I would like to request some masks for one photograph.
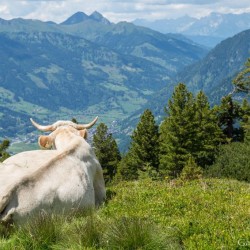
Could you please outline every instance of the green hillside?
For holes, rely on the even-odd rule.
[[[209,99],[211,105],[218,104],[221,98],[231,92],[233,88],[232,80],[242,69],[249,56],[250,46],[250,30],[246,30],[234,36],[223,41],[213,49],[201,60],[188,66],[179,72],[177,74],[171,82],[169,81],[167,86],[152,95],[147,103],[139,110],[122,123],[122,128],[128,127],[131,123],[133,128],[138,120],[140,112],[141,113],[147,108],[153,111],[156,118],[161,121],[165,114],[163,106],[166,106],[174,90],[174,87],[180,82],[184,83],[191,92],[196,93],[201,90],[205,92]]]
[[[111,23],[99,13],[95,12],[89,16],[83,13],[77,13],[61,24],[19,18],[11,20],[0,19],[0,118],[0,138],[6,137],[23,141],[25,136],[31,137],[30,132],[34,131],[29,122],[29,117],[33,117],[40,122],[50,123],[60,119],[70,119],[74,117],[84,122],[98,115],[101,121],[111,125],[113,121],[122,120],[141,108],[147,101],[152,94],[158,91],[169,83],[176,72],[186,66],[202,58],[208,51],[204,48],[178,36],[161,34],[155,31],[124,22],[117,24]]]
[[[0,136],[11,136],[15,134],[11,126],[17,128],[19,123],[26,125],[18,128],[18,132],[22,131],[22,127],[29,126],[29,117],[34,117],[45,122],[53,122],[58,119],[69,119],[73,116],[85,116],[84,120],[98,115],[109,122],[131,113],[145,103],[149,95],[162,87],[166,76],[166,70],[162,67],[135,57],[123,56],[104,47],[98,47],[85,39],[57,33],[29,32],[31,33],[16,33],[6,34],[0,33],[0,54],[2,59],[0,65],[1,102],[0,104],[2,117],[0,125],[3,129]]]
[[[250,204],[249,189],[249,184],[232,180],[220,179],[204,179],[185,183],[173,181],[152,181],[146,180],[131,182],[124,182],[108,188],[108,194],[109,200],[98,211],[83,215],[79,214],[72,217],[54,217],[48,220],[32,221],[32,223],[24,228],[14,229],[8,234],[2,228],[0,241],[1,249],[50,249],[153,249],[212,249],[249,249],[250,232],[249,227],[250,218],[249,211]]]
[[[235,35],[235,36],[226,39],[219,44],[212,50],[201,60],[190,67],[188,67],[177,75],[177,81],[186,83],[190,90],[195,91],[202,89],[209,96],[210,100],[214,102],[218,102],[222,96],[229,93],[233,89],[231,82],[238,72],[240,72],[244,66],[244,64],[249,56],[250,48],[250,29],[249,29]]]

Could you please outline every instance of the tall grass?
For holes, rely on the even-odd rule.
[[[64,239],[61,246],[63,246],[67,249],[99,249],[102,245],[103,223],[93,210],[88,210],[86,211],[80,211],[77,213],[72,215],[72,219],[71,224],[68,228],[64,233]]]
[[[0,241],[1,250],[13,249],[24,250],[46,250],[52,249],[56,250],[69,249],[75,250],[88,249],[143,249],[147,250],[176,249],[181,249],[178,244],[161,230],[154,222],[147,219],[123,217],[119,218],[114,218],[106,220],[101,219],[96,213],[92,211],[87,213],[82,211],[79,213],[73,214],[66,219],[62,216],[48,215],[44,214],[34,219],[21,227],[16,227],[12,236],[7,240]]]
[[[59,242],[62,238],[62,227],[64,220],[62,216],[52,215],[42,213],[39,216],[32,219],[24,225],[16,228],[14,239],[14,244],[16,249],[35,249],[40,250],[52,249],[51,247]]]
[[[110,224],[107,231],[105,235],[106,243],[108,249],[128,249],[126,250],[135,249],[143,249],[147,250],[164,249],[177,249],[175,250],[181,249],[179,245],[168,235],[163,232],[162,229],[157,226],[154,222],[147,219],[140,218],[136,217],[121,217]]]
[[[98,210],[78,211],[68,215],[49,215],[43,214],[36,218],[31,219],[28,223],[20,227],[12,227],[6,228],[0,224],[0,250],[15,249],[19,250],[40,249],[62,250],[99,249],[142,249],[148,250],[175,249],[248,249],[249,246],[242,248],[240,244],[248,244],[250,240],[250,216],[249,212],[250,202],[249,195],[250,185],[242,182],[224,180],[206,179],[208,180],[187,181],[177,185],[167,181],[151,181],[147,180],[131,182],[124,182],[110,188],[110,200]]]

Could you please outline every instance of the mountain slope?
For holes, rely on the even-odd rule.
[[[157,20],[152,22],[142,19],[136,19],[133,23],[137,25],[148,27],[163,33],[181,33],[187,35],[213,36],[216,37],[227,38],[236,34],[244,30],[249,29],[250,25],[250,13],[236,14],[228,14],[214,13],[214,12],[209,15],[199,19],[188,16],[184,16],[176,19],[167,19]]]
[[[80,23],[88,19],[89,18],[88,15],[84,14],[86,13],[80,12],[78,12],[76,13],[60,24],[65,25],[71,25],[75,24]]]
[[[227,38],[236,34],[244,30],[249,29],[250,25],[250,13],[236,14],[228,14],[212,13],[208,16],[206,16],[195,22],[187,29],[183,32],[184,34],[193,35],[198,35],[218,37]]]
[[[24,98],[28,101],[32,101],[36,104],[43,105],[52,105],[55,109],[63,106],[69,108],[83,108],[100,100],[101,96],[110,91],[105,88],[105,84],[125,85],[141,93],[145,90],[150,91],[160,89],[163,85],[161,78],[165,77],[165,69],[149,62],[132,57],[122,56],[104,47],[99,47],[84,39],[71,36],[52,33],[16,33],[14,34],[4,35],[0,34],[1,42],[1,58],[3,58],[1,68],[1,75],[5,77],[1,81],[1,86],[16,93],[20,97]],[[157,77],[152,84],[152,76],[142,67],[149,68],[152,74],[156,74]],[[61,102],[55,99],[56,94],[60,99],[60,94],[64,94],[65,99]],[[46,104],[50,95],[54,97],[50,99],[49,104]],[[92,90],[99,85],[103,85],[95,91]],[[16,84],[18,78],[22,84]],[[17,74],[12,74],[11,71],[17,71]],[[75,99],[68,98],[73,95]],[[81,95],[81,99],[76,98]],[[97,97],[93,98],[95,94]]]
[[[238,34],[231,38],[226,39],[209,52],[208,55],[196,63],[187,67],[182,71],[177,74],[174,80],[168,82],[168,85],[159,91],[152,95],[147,103],[143,105],[142,109],[138,110],[121,124],[121,130],[127,131],[123,138],[123,142],[120,147],[125,151],[127,148],[130,134],[136,125],[142,112],[147,108],[152,110],[158,122],[160,123],[165,115],[164,108],[168,105],[168,101],[171,97],[177,83],[181,82],[186,84],[189,91],[196,93],[200,90],[203,90],[209,98],[210,102],[212,105],[220,102],[222,96],[226,95],[232,91],[232,80],[242,69],[249,56],[250,58],[250,30],[246,30]]]
[[[89,16],[82,12],[78,12],[74,14],[66,20],[60,24],[63,25],[72,25],[77,24],[83,22],[87,20],[92,20],[105,24],[110,24],[109,20],[103,17],[99,12],[95,11],[90,15]]]
[[[189,91],[196,93],[200,90],[203,90],[209,98],[212,105],[220,101],[221,97],[230,93],[233,87],[232,84],[232,80],[242,69],[250,54],[250,29],[249,29],[223,41],[212,50],[203,59],[192,65],[188,66],[182,71],[177,74],[173,82],[166,87],[161,90],[153,96],[149,106],[155,111],[156,115],[163,115],[163,110],[159,108],[162,107],[161,103],[167,104],[168,100],[171,96],[175,85],[179,82],[185,83]]]
[[[99,13],[95,12],[90,15],[89,16],[82,12],[77,12],[66,20],[60,24],[47,23],[36,20],[15,19],[8,21],[2,20],[0,23],[0,32],[53,32],[72,35],[78,37],[84,38],[100,46],[104,46],[119,53],[119,54],[135,56],[150,61],[163,67],[167,70],[169,75],[173,75],[174,74],[185,66],[202,58],[206,54],[208,50],[194,43],[190,40],[181,38],[177,35],[170,34],[166,35],[160,33],[146,28],[136,26],[130,23],[124,22],[116,24],[111,23]]]
[[[250,28],[250,13],[236,14],[231,14],[211,13],[210,15],[203,17],[199,19],[186,16],[181,17],[176,19],[166,19],[158,20],[151,22],[142,19],[133,21],[135,24],[153,29],[163,33],[180,33],[190,38],[194,41],[201,44],[211,47],[213,47],[221,41],[238,33],[242,31],[246,30]]]
[[[16,126],[22,135],[32,130],[28,117],[33,117],[44,123],[49,123],[59,119],[69,119],[74,116],[81,121],[91,119],[98,114],[104,122],[111,126],[113,121],[123,119],[130,116],[134,112],[142,107],[152,94],[164,87],[172,78],[176,72],[205,55],[207,51],[201,47],[182,37],[173,35],[166,36],[157,32],[127,23],[113,24],[106,20],[98,11],[88,16],[82,13],[77,13],[62,24],[33,20],[15,19],[7,21],[0,19],[0,97],[2,101],[0,107],[0,137],[7,136],[13,138],[17,134]]]
[[[231,83],[233,78],[244,66],[244,64],[250,55],[250,29],[249,29],[223,41],[218,45],[211,51],[209,52],[207,56],[200,61],[189,67],[188,67],[177,75],[177,81],[185,82],[191,91],[197,91],[201,89],[207,93],[211,101],[213,102],[217,100],[222,96],[230,92],[232,88],[232,84]],[[220,91],[219,95],[211,94],[217,92]]]
[[[73,35],[80,36],[97,44],[116,51],[117,53],[135,56],[152,62],[160,65],[168,70],[168,74],[174,74],[185,66],[203,57],[207,53],[207,49],[194,43],[190,40],[181,38],[172,34],[165,35],[147,28],[139,27],[131,23],[123,22],[116,24],[110,23],[98,13],[94,13],[81,22],[77,22],[71,25],[61,25],[60,28]],[[100,17],[93,19],[92,15]],[[74,18],[73,14],[72,18]]]
[[[8,102],[1,103],[2,108],[7,106],[9,101],[14,111],[20,100],[56,112],[63,108],[76,111],[90,109],[96,105],[100,106],[94,108],[95,112],[101,114],[107,112],[111,109],[116,112],[124,115],[132,109],[136,109],[140,106],[140,102],[144,103],[149,95],[162,87],[167,74],[164,68],[145,60],[130,56],[122,56],[104,47],[98,47],[85,39],[56,33],[41,32],[27,33],[22,32],[6,34],[0,33],[0,54],[1,58],[0,67],[0,85],[8,98]]]
[[[175,73],[186,65],[191,63],[201,58],[205,55],[207,51],[191,41],[183,40],[176,36],[172,35],[164,35],[149,29],[144,28],[136,26],[130,23],[124,22],[120,22],[110,31],[99,37],[94,41],[116,51],[129,55],[137,56],[160,65],[168,69],[171,74]]]

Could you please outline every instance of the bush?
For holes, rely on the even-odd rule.
[[[196,163],[193,157],[191,156],[190,156],[180,175],[180,179],[183,181],[188,181],[192,180],[199,179],[202,177],[203,171]]]
[[[235,142],[230,144],[224,145],[222,145],[219,151],[219,153],[214,164],[207,171],[208,176],[222,178],[227,178],[236,179],[242,181],[250,182],[250,143],[245,143]]]
[[[170,237],[169,237],[152,221],[138,217],[122,217],[117,219],[111,223],[109,227],[105,236],[107,247],[109,249],[143,249],[147,250],[168,249],[180,249],[176,248],[176,244],[172,241]]]

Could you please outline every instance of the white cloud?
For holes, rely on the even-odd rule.
[[[215,1],[211,0],[122,0],[92,0],[90,1],[82,0],[5,0],[0,0],[0,18],[9,19],[17,17],[37,19],[50,21],[62,22],[71,15],[78,11],[82,11],[89,15],[96,10],[103,14],[107,18],[112,21],[116,22],[124,20],[129,21],[139,18],[149,19],[153,20],[158,19],[179,17],[187,14],[191,16],[200,17],[208,14],[212,12],[235,13],[250,12],[250,4],[249,0],[239,0],[235,1],[229,0],[219,0]]]

